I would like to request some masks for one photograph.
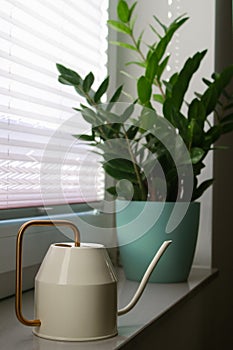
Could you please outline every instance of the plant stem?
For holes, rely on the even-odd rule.
[[[160,82],[157,78],[155,78],[156,86],[158,86],[158,90],[159,89],[161,94],[163,97],[164,98],[165,98],[165,94],[162,88],[162,86]]]
[[[141,180],[141,178],[136,165],[136,160],[131,149],[131,148],[128,136],[126,130],[123,124],[122,126],[123,130],[127,144],[129,153],[130,155],[131,160],[133,164],[134,170],[136,175],[140,190],[142,191],[142,200],[146,200],[146,195],[143,184]]]
[[[144,55],[140,49],[138,48],[137,43],[135,37],[133,33],[131,33],[130,36],[132,40],[134,45],[135,45],[135,49],[136,48],[138,53],[141,57],[144,63],[146,62],[146,59]]]

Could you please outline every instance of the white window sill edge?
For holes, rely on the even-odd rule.
[[[188,280],[186,283],[156,284],[151,283],[147,285],[143,295],[134,309],[124,316],[119,317],[118,322],[118,341],[115,339],[115,347],[109,347],[112,349],[120,349],[133,338],[143,331],[152,324],[154,323],[165,314],[170,311],[181,302],[186,300],[199,291],[214,278],[218,275],[218,270],[216,269],[193,267]],[[119,298],[119,303],[120,307],[126,304],[130,299],[136,289],[138,284],[135,282],[127,281],[123,278],[120,278],[119,291],[118,290]]]
[[[118,318],[118,336],[109,339],[91,342],[79,342],[78,347],[81,350],[96,349],[94,350],[117,349],[123,349],[126,344],[165,314],[180,303],[195,294],[195,292],[200,292],[202,288],[218,275],[217,269],[199,268],[193,268],[187,283],[169,284],[148,284],[140,300],[133,310],[127,314]],[[61,342],[52,341],[40,338],[33,335],[30,328],[22,325],[17,320],[14,313],[14,296],[0,301],[0,348],[4,348],[8,350],[28,350],[33,348],[34,350],[77,349],[77,344],[77,343]],[[123,307],[131,298],[137,288],[138,283],[131,281],[125,280],[123,272],[120,268],[118,272],[119,278],[118,292],[119,302],[119,307]],[[25,314],[29,317],[33,317],[33,290],[23,294],[23,309]],[[14,337],[10,336],[14,333]]]

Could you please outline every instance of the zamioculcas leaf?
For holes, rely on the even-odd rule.
[[[206,117],[205,108],[203,104],[200,100],[196,99],[194,99],[189,106],[188,113],[188,118],[189,120],[194,119],[198,121],[200,121],[199,125],[203,126],[203,122],[205,121]]]
[[[170,56],[171,55],[167,55],[165,58],[158,67],[157,72],[157,79],[160,80],[161,76],[163,73],[168,63]]]
[[[189,121],[189,122],[187,130],[187,140],[186,140],[189,146],[201,146],[204,135],[203,127],[199,127],[201,126],[199,125],[197,119],[193,118]]]
[[[95,135],[89,135],[81,134],[79,135],[78,133],[77,135],[73,135],[73,137],[77,138],[77,139],[90,142],[90,141],[94,141],[94,137],[93,136]]]
[[[171,122],[174,126],[174,127],[178,129],[181,136],[183,139],[186,132],[188,125],[187,118],[181,113],[174,110],[172,114]]]
[[[135,51],[137,51],[137,48],[132,45],[131,45],[127,43],[116,41],[111,41],[110,43],[114,45],[122,47]]]
[[[207,86],[211,85],[211,81],[207,80],[209,79],[203,78],[202,80]]]
[[[147,108],[143,108],[143,109],[140,116],[140,128],[144,130],[148,131],[152,130],[154,126],[158,120],[158,117],[155,111],[153,111]],[[153,142],[154,144],[154,141]]]
[[[128,26],[123,23],[113,20],[108,20],[108,25],[113,28],[119,32],[123,32],[122,33],[130,35],[131,34],[131,30]]]
[[[197,163],[204,157],[205,153],[206,152],[202,149],[197,147],[193,147],[195,148],[192,148],[190,152],[190,156],[192,163],[192,164],[196,164]]]
[[[137,4],[137,2],[134,2],[129,10],[129,20],[130,20],[134,10]]]
[[[120,116],[120,118],[119,118],[121,123],[123,123],[127,121],[132,114],[134,110],[134,105],[132,104],[130,104]]]
[[[104,122],[111,123],[116,123],[120,120],[120,116],[117,114],[107,111],[104,110],[100,108],[98,110],[98,116],[99,116],[101,120],[102,118],[103,124]]]
[[[105,93],[107,90],[109,83],[109,77],[107,77],[101,84],[96,92],[94,96],[94,101],[97,103],[99,103],[101,98]]]
[[[65,74],[61,75],[60,75],[58,79],[59,81],[60,82],[66,85],[78,86],[82,81],[81,78],[77,78],[77,77]]]
[[[186,140],[185,136],[188,125],[188,120],[179,111],[176,107],[173,99],[171,98],[167,98],[164,103],[163,106],[163,112],[165,117],[175,128],[179,129],[180,133],[184,140]]]
[[[82,110],[81,113],[84,119],[85,120],[89,123],[93,125],[97,124],[97,117],[94,111],[88,108],[86,108]]]
[[[117,9],[117,13],[119,18],[122,22],[127,23],[129,20],[129,14],[130,16],[128,5],[125,0],[120,0],[118,3]]]
[[[179,111],[181,107],[184,100],[184,96],[186,92],[193,74],[197,71],[201,61],[206,53],[206,49],[202,52],[197,52],[194,56],[190,58],[186,61],[184,66],[179,75],[172,75],[172,79],[174,79],[174,84],[171,84],[171,79],[170,80],[167,87],[170,85],[171,91],[167,93],[171,96],[165,100],[163,107],[163,111],[165,118],[169,120],[174,126],[179,128],[179,115]]]
[[[72,83],[68,80],[63,77],[65,76],[59,76],[58,79],[59,82],[65,85],[68,85],[73,86],[73,83]]]
[[[76,72],[60,64],[56,64],[56,66],[61,75],[63,75],[71,77],[77,81],[78,83],[82,80],[79,74]]]
[[[211,83],[205,92],[201,97],[201,100],[204,104],[206,108],[206,114],[208,115],[214,110],[220,96],[225,87],[228,85],[231,80],[233,76],[233,65],[231,65],[223,70],[220,74],[213,76],[217,79],[212,83]]]
[[[111,111],[112,107],[113,107],[115,102],[117,102],[121,94],[123,87],[123,85],[119,86],[109,101],[109,102],[106,108],[106,111]]]
[[[80,102],[80,106],[83,110],[84,109],[89,107],[85,105],[81,103]]]
[[[113,159],[112,159],[107,162],[104,163],[105,166],[107,164],[113,168],[120,170],[125,172],[134,174],[135,173],[133,164],[130,160],[121,158]],[[136,164],[137,168],[139,167]]]
[[[144,104],[149,101],[152,93],[152,89],[151,85],[146,77],[142,76],[141,76],[138,81],[137,85],[138,95],[141,103]]]
[[[113,159],[117,159],[119,158],[119,154],[121,154],[121,156],[127,159],[130,157],[127,146],[123,142],[123,148],[121,144],[120,146],[114,148],[112,144],[108,145],[108,142],[104,143],[106,144],[101,143],[97,144],[97,147],[102,151],[103,157],[106,161],[108,161]]]
[[[138,131],[139,127],[137,126],[132,125],[127,131],[126,133],[128,138],[129,139],[131,140],[132,138],[133,140],[136,135]]]
[[[170,78],[168,82],[167,81],[163,81],[163,82],[166,87],[166,95],[167,97],[171,97],[172,91],[172,89],[176,82],[178,78],[178,73],[174,73]]]
[[[142,31],[139,36],[137,40],[136,45],[136,46],[139,51],[140,48],[142,37],[144,33],[144,31]]]
[[[154,15],[153,17],[158,24],[162,27],[165,33],[166,33],[168,28],[159,20],[157,16]]]
[[[171,24],[166,30],[164,25],[164,29],[166,32],[165,36],[161,39],[155,49],[156,52],[158,57],[158,61],[160,61],[164,54],[168,45],[172,38],[174,34],[178,29],[181,25],[183,25],[188,18],[187,17],[181,18],[181,17],[172,22]],[[160,24],[162,25],[161,22]],[[156,17],[155,18],[156,20]]]
[[[116,188],[117,187],[113,186],[106,189],[106,191],[112,195],[115,196],[117,196]]]
[[[134,64],[144,68],[146,67],[146,64],[144,62],[140,61],[130,61],[126,63],[126,67],[127,66]]]
[[[153,98],[155,102],[156,101],[162,104],[163,104],[164,100],[164,97],[162,95],[158,94],[153,94]]]
[[[112,177],[118,180],[126,179],[134,183],[138,183],[138,181],[135,175],[136,174],[129,173],[125,171],[119,170],[118,168],[114,168],[107,163],[106,163],[102,165],[104,166],[103,167],[107,174],[108,174]]]
[[[85,92],[89,92],[92,85],[94,81],[94,76],[92,72],[90,72],[85,78],[83,82],[83,89]]]
[[[118,88],[113,95],[110,100],[110,103],[114,103],[114,102],[118,101],[119,98],[121,94],[123,87],[123,85],[119,86]]]
[[[205,50],[201,52],[198,52],[192,57],[187,60],[176,81],[173,87],[172,92],[173,103],[177,110],[179,110],[184,100],[184,96],[186,92],[189,85],[191,79],[193,75],[198,69],[202,60],[206,54],[207,50]]]
[[[194,201],[200,197],[213,183],[214,180],[212,179],[210,179],[205,181],[193,192],[192,201]]]
[[[209,148],[215,141],[217,141],[221,134],[222,129],[221,125],[215,125],[209,129],[205,135],[205,141],[204,139],[205,145],[205,147]]]
[[[129,25],[131,32],[132,34],[133,32],[136,21],[136,17],[133,17],[130,21]]]
[[[157,35],[160,40],[162,37],[156,29],[157,28],[154,28],[151,24],[149,25],[152,31]]]
[[[223,89],[229,84],[232,79],[233,75],[233,65],[231,65],[227,67],[219,74],[216,74],[215,77],[217,83],[219,95]]]
[[[201,101],[205,107],[206,111],[206,116],[208,116],[214,109],[216,105],[218,98],[218,91],[215,85],[213,84],[212,83],[206,91],[205,94],[201,96]]]
[[[85,97],[85,92],[84,94],[83,88],[77,85],[75,87],[76,92],[80,95],[80,96]]]
[[[146,77],[150,83],[153,83],[155,76],[157,72],[158,66],[158,58],[156,50],[150,57],[147,64],[146,73],[145,72]]]
[[[199,162],[195,164],[193,164],[193,172],[195,176],[196,174],[196,176],[200,174],[202,169],[205,168],[205,164],[203,162]]]

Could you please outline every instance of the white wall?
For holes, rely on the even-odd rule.
[[[188,100],[193,97],[194,91],[202,91],[205,86],[201,80],[202,76],[209,78],[214,71],[215,31],[215,1],[211,0],[152,0],[139,0],[135,11],[137,12],[137,24],[135,29],[136,33],[140,33],[143,28],[148,27],[144,35],[145,41],[150,42],[154,39],[148,25],[155,22],[152,15],[156,15],[163,23],[168,23],[173,20],[179,15],[185,14],[190,18],[178,31],[168,49],[172,56],[170,62],[171,71],[169,72],[180,70],[186,59],[194,54],[208,48],[208,52],[202,63],[201,67],[194,77],[190,86],[189,92],[186,96]],[[194,263],[196,265],[211,266],[211,258],[212,206],[212,189],[210,189],[201,197],[201,216],[199,236]],[[135,77],[140,76],[140,68],[133,66],[125,67],[124,63],[133,59],[133,51],[121,49],[118,50],[118,72],[121,70],[127,70]],[[136,81],[125,78],[120,72],[118,75],[118,84],[124,82],[126,92],[136,96]],[[207,159],[207,165],[202,178],[212,178],[212,154]]]

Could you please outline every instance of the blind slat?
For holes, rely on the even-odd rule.
[[[78,50],[76,51],[69,49],[65,47],[59,42],[58,43],[54,42],[53,42],[51,46],[51,40],[46,39],[46,44],[47,48],[50,41],[51,48],[49,52],[51,53],[49,53],[40,49],[34,45],[31,44],[32,41],[22,40],[17,37],[13,37],[12,38],[11,33],[7,33],[0,31],[0,38],[4,40],[9,42],[10,41],[21,49],[22,49],[49,61],[53,62],[56,60],[57,56],[55,56],[53,50],[57,50],[61,51],[63,50],[73,56],[78,54],[83,60],[84,61],[86,61],[90,63],[94,63],[94,60],[98,59],[98,51],[96,51],[96,47],[97,45],[94,47],[90,48],[86,44],[84,48],[80,43],[74,43],[79,49],[79,52]],[[83,49],[87,55],[84,55],[84,54],[80,49]],[[33,35],[32,31],[31,33],[31,37]],[[24,38],[22,35],[22,39]]]
[[[58,87],[49,86],[37,80],[31,80],[30,78],[11,73],[0,68],[0,73],[1,77],[5,77],[8,79],[18,82],[20,82],[28,86],[28,85],[32,87],[37,88],[41,90],[45,90],[58,96],[64,97],[69,99],[73,101],[74,97],[74,95],[65,91],[59,90]],[[25,66],[30,69],[32,68],[36,72],[40,71],[40,67],[33,66],[29,65],[27,67],[27,62],[26,62],[21,61],[17,62],[20,67]],[[9,61],[13,61],[13,60],[12,56],[6,55],[5,54],[5,53],[0,50],[0,57],[4,57],[5,58]],[[55,73],[51,73],[51,72],[42,70],[41,73],[46,75],[50,75],[50,73],[53,80],[57,79]]]
[[[63,50],[67,50],[73,53],[77,54],[77,52],[73,48],[66,45],[60,41],[59,41],[53,36],[49,37],[49,32],[46,33],[38,30],[29,26],[21,21],[19,21],[14,18],[8,14],[2,12],[0,15],[0,18],[11,24],[13,26],[20,28],[26,32],[26,33],[29,32],[39,39],[44,40],[45,33],[46,35],[46,41],[55,46],[55,47],[59,47]],[[92,37],[92,41],[91,42],[87,42],[86,45],[91,49],[95,48],[94,43],[98,40],[99,42],[99,38]],[[64,36],[64,32],[60,29],[62,28],[56,28],[61,32]],[[75,41],[77,41],[77,37],[75,37]],[[68,37],[70,38],[70,32]],[[86,33],[86,27],[85,29],[84,33],[85,31]]]
[[[8,89],[0,87],[0,95],[5,95],[9,97],[18,99],[22,101],[26,101],[32,103],[37,104],[41,106],[45,106],[56,110],[63,110],[69,113],[70,112],[70,108],[67,107],[57,103],[54,103],[51,101],[46,100],[24,94],[17,91],[9,91]]]
[[[41,16],[39,10],[37,11],[34,10],[38,5],[41,2],[37,0],[31,0],[31,5],[29,6],[24,3],[26,2],[21,2],[17,0],[6,0],[33,19],[37,21],[42,25],[48,26],[48,29],[52,29],[58,32],[58,31],[62,29],[62,34],[71,39],[78,44],[82,44],[84,50],[89,46],[88,42],[81,36],[75,35],[75,33],[79,33],[80,26],[83,27],[79,20],[78,24],[77,26],[77,22],[74,23],[74,27],[79,30],[73,31],[68,31],[67,28],[69,23],[69,19],[65,22],[66,26],[62,23],[66,17],[65,13],[64,8],[61,16],[54,16],[55,12],[52,12],[53,21],[49,18],[45,17],[52,5],[48,3],[50,2],[43,1],[44,8],[40,9],[43,11],[44,16]],[[99,29],[97,28],[102,24],[94,18],[94,21],[90,22],[90,26],[84,28],[86,33],[89,37],[88,39],[96,41],[99,38],[96,35],[95,29]],[[87,12],[86,4],[84,4],[85,8],[86,23],[91,14]],[[81,13],[82,11],[82,5],[79,0],[79,7]],[[57,12],[59,11],[56,7],[52,6]],[[90,30],[92,35],[89,34]],[[68,5],[66,3],[66,8]],[[79,14],[77,14],[78,19]],[[92,52],[94,54],[96,53]],[[88,59],[88,57],[85,58]]]

